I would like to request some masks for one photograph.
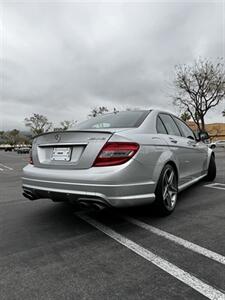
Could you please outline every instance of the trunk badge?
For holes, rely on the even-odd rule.
[[[99,141],[97,140],[101,141],[99,140],[105,140],[107,138],[101,137],[103,138],[97,137],[90,137],[92,138],[88,138],[88,140],[94,140]]]

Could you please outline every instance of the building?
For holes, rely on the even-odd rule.
[[[212,141],[221,140],[225,140],[225,123],[213,123],[209,124],[205,124],[206,130],[211,138]],[[197,131],[197,126],[194,122],[190,121],[188,121],[187,124],[191,127],[193,131]]]

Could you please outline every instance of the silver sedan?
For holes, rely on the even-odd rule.
[[[153,207],[162,215],[168,215],[175,209],[178,192],[190,186],[203,178],[211,182],[216,176],[216,169],[214,152],[203,143],[204,139],[208,138],[206,134],[202,134],[197,138],[189,127],[181,120],[170,113],[158,110],[143,110],[141,111],[127,111],[103,115],[85,121],[72,130],[61,132],[52,132],[43,134],[34,138],[30,160],[30,164],[23,169],[23,195],[31,200],[43,198],[49,198],[55,201],[68,201],[101,206],[124,207],[154,203]]]

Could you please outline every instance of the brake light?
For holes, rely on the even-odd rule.
[[[137,143],[127,142],[109,142],[104,145],[104,146],[98,155],[93,165],[94,166],[110,166],[119,165],[124,163],[131,159],[139,149],[139,145]]]
[[[30,150],[29,155],[29,164],[30,164],[34,165],[33,164],[32,151],[33,150]]]

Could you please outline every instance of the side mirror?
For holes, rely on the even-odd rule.
[[[207,132],[200,132],[198,133],[199,141],[205,141],[209,139],[209,136]]]

